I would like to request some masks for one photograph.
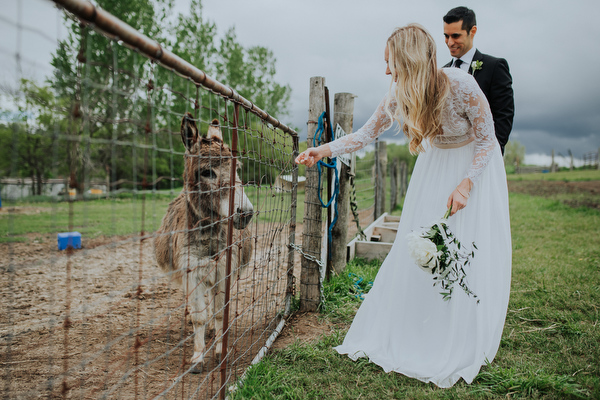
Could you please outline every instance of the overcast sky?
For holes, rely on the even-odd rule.
[[[534,161],[534,154],[549,155],[552,150],[566,156],[569,148],[577,158],[600,147],[600,78],[597,73],[600,63],[600,25],[597,20],[600,13],[600,0],[575,0],[571,2],[552,0],[463,1],[454,3],[446,0],[367,0],[202,0],[204,18],[216,22],[220,36],[230,27],[235,26],[238,39],[244,46],[264,46],[272,50],[277,60],[277,81],[282,84],[289,84],[292,89],[291,115],[282,121],[300,128],[301,137],[305,137],[308,108],[309,79],[314,76],[324,77],[332,97],[336,92],[349,92],[356,95],[354,129],[358,129],[369,117],[389,87],[389,78],[384,74],[385,66],[383,55],[386,39],[395,27],[414,22],[424,25],[437,40],[439,66],[451,60],[443,39],[443,15],[454,6],[463,5],[473,8],[477,15],[478,29],[474,43],[481,52],[508,59],[513,80],[516,114],[511,138],[525,145],[529,160]],[[13,57],[20,42],[23,73],[35,75],[48,68],[48,53],[63,29],[60,18],[48,0],[0,0],[0,58]],[[19,38],[9,21],[16,22],[19,1],[28,15],[20,21],[26,27]],[[2,62],[0,66],[4,80],[16,73],[14,66]],[[189,6],[189,0],[175,0],[178,12],[185,12]],[[387,133],[386,138],[401,138]],[[32,30],[44,32],[44,38]]]

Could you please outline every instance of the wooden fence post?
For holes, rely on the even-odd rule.
[[[305,206],[303,232],[303,252],[308,255],[322,261],[322,208],[318,196],[318,182],[319,178],[317,167],[306,168],[305,201]],[[319,264],[303,255],[301,261],[300,306],[300,312],[312,312],[317,311],[320,302],[321,288],[321,273]],[[307,134],[308,147],[313,147],[313,138],[317,129],[318,118],[325,109],[325,79],[321,77],[311,77],[310,82],[309,107]]]
[[[392,162],[390,169],[390,195],[391,193],[390,202],[390,213],[392,213],[396,207],[398,203],[399,194],[400,188],[399,159],[395,158]]]
[[[375,220],[383,214],[385,209],[385,174],[387,167],[387,148],[385,142],[377,140],[375,154],[375,207],[374,218]]]
[[[400,196],[403,197],[406,195],[408,184],[408,166],[405,160],[400,163]]]
[[[570,163],[569,170],[572,171],[573,171],[574,167],[574,158],[572,153],[570,149],[568,151],[570,158]]]
[[[339,182],[339,191],[337,199],[338,218],[336,223],[332,230],[332,247],[330,250],[332,258],[332,267],[336,274],[341,273],[345,268],[347,261],[347,245],[348,221],[350,210],[350,168],[338,160],[340,165]],[[353,125],[354,95],[350,93],[336,93],[334,97],[334,124],[339,124],[342,129],[349,135],[352,131]]]
[[[372,180],[374,184],[374,205],[373,220],[376,220],[380,214],[380,210],[379,206],[380,200],[378,199],[379,193],[378,183],[379,169],[380,163],[379,165],[378,158],[379,154],[378,150],[379,146],[379,139],[377,138],[375,142],[374,161],[372,168]]]

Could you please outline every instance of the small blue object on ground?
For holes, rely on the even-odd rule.
[[[81,249],[81,234],[78,232],[68,232],[66,233],[60,233],[57,235],[58,243],[58,250],[64,250],[71,246],[74,249]]]

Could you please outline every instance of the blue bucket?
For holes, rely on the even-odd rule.
[[[71,246],[74,249],[81,249],[81,233],[77,232],[68,232],[66,233],[60,233],[57,235],[58,245],[58,250],[64,250]]]

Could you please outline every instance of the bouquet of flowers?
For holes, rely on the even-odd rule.
[[[465,249],[447,225],[447,220],[450,214],[451,208],[449,208],[441,220],[435,222],[429,227],[425,227],[419,232],[410,232],[407,237],[410,256],[421,269],[433,275],[433,286],[440,285],[442,290],[440,293],[445,301],[450,301],[456,283],[466,294],[474,298],[479,302],[475,293],[468,288],[465,269],[470,263],[475,254],[473,250]],[[477,249],[476,244],[472,243],[473,249]]]

